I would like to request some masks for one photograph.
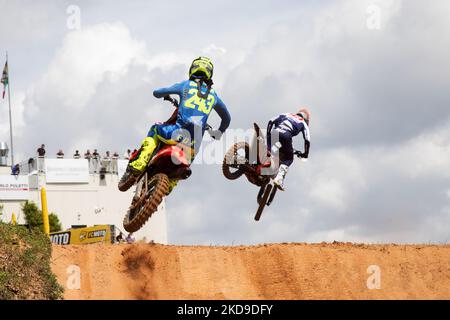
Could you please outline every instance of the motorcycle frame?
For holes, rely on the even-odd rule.
[[[277,153],[268,158],[267,153],[267,142],[266,137],[261,129],[257,123],[254,123],[254,134],[250,142],[249,147],[249,164],[254,164],[259,165],[264,163],[270,160],[271,164],[270,167],[262,168],[260,174],[270,176],[274,176],[278,170],[279,166],[279,154],[278,152],[279,148],[277,149]],[[277,134],[273,134],[272,138],[277,138]]]

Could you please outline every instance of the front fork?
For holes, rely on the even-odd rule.
[[[145,195],[148,191],[148,173],[146,172],[139,183],[138,184],[135,191],[132,203],[135,204],[135,202],[139,200],[141,197],[143,191]],[[169,190],[167,194],[168,195],[170,194],[177,185],[179,181],[178,179],[173,178],[169,180]]]
[[[141,198],[142,191],[144,188],[144,192],[147,193],[148,185],[148,173],[146,172],[145,171],[144,175],[139,181],[135,190],[134,196],[133,199],[133,203]]]

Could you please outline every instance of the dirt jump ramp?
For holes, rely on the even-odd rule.
[[[65,299],[450,299],[450,245],[370,245],[343,243],[316,244],[277,244],[242,247],[174,246],[143,244],[115,245],[53,246],[52,268],[65,290]]]

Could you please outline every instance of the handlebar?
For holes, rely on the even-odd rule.
[[[301,151],[294,149],[294,155],[295,155],[300,158],[303,158],[301,157],[303,153]]]
[[[167,101],[171,102],[174,106],[174,107],[178,108],[179,107],[179,103],[178,100],[173,98],[169,95],[166,96],[165,95],[163,99],[166,101]]]
[[[294,155],[295,155],[303,161],[307,161],[308,159],[301,156],[304,154],[300,151],[295,149],[294,150]]]
[[[213,135],[213,128],[208,124],[206,124],[205,129],[208,133],[210,136],[214,138]]]

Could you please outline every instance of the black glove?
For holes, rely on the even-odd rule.
[[[299,151],[295,151],[294,153],[298,158],[302,158],[307,159],[308,157],[309,156],[305,153],[303,153]]]

